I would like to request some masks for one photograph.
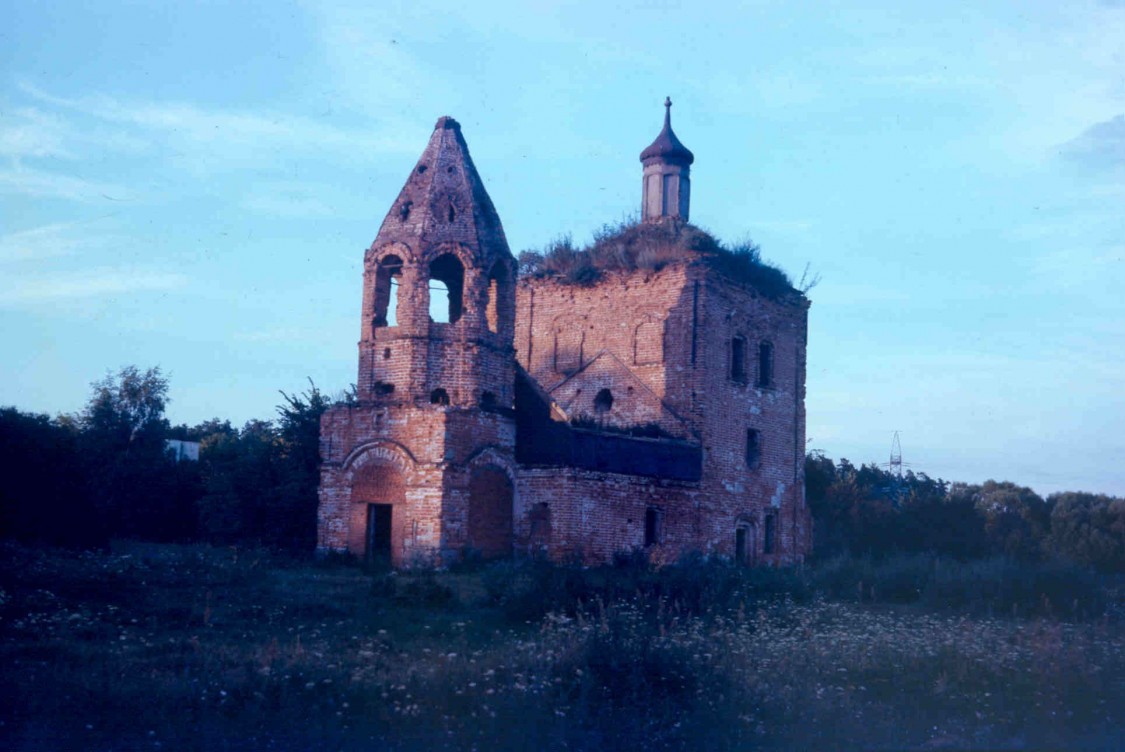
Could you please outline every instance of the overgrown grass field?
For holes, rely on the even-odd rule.
[[[5,546],[0,551],[0,745],[12,750],[565,749],[1125,749],[1125,627],[1120,582],[1073,569],[1019,566],[999,560],[964,564],[918,556],[881,562],[841,560],[798,571],[744,570],[700,560],[656,569],[635,561],[598,569],[508,562],[451,572],[372,573],[344,563],[281,558],[262,551],[133,544],[100,554]]]

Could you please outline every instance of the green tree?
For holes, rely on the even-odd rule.
[[[1082,492],[1067,492],[1052,495],[1049,500],[1051,506],[1050,529],[1048,548],[1054,555],[1082,564],[1095,567],[1103,571],[1125,572],[1125,499]]]
[[[228,424],[202,438],[200,460],[204,492],[198,503],[200,529],[206,540],[218,543],[243,543],[260,544],[272,542],[270,507],[277,499],[281,461],[280,440],[274,425],[270,421],[251,420],[239,431],[231,430]]]
[[[157,366],[143,371],[134,366],[127,366],[93,384],[91,398],[80,418],[84,463],[101,525],[106,534],[164,540],[182,539],[195,535],[194,509],[188,498],[198,490],[193,483],[190,468],[178,468],[167,452],[165,441],[168,425],[163,413],[168,401],[168,381]]]
[[[990,480],[981,485],[956,484],[953,489],[953,494],[960,499],[971,499],[982,516],[991,551],[1024,561],[1040,559],[1044,552],[1044,546],[1050,523],[1050,509],[1047,503],[1031,489],[1008,481],[1002,482]]]
[[[296,550],[312,551],[316,544],[317,512],[321,457],[320,452],[320,418],[332,403],[310,379],[309,388],[301,394],[292,395],[281,392],[285,402],[278,407],[282,455],[282,471],[273,529],[277,532],[276,544]]]

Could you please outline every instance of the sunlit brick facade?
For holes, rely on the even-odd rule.
[[[738,558],[750,564],[799,561],[810,548],[811,530],[803,493],[807,299],[796,291],[770,295],[718,272],[701,258],[682,258],[655,270],[607,272],[587,287],[550,277],[518,279],[503,230],[455,121],[443,117],[365,257],[356,405],[332,407],[322,418],[319,548],[387,558],[394,564],[449,563],[473,550],[486,557],[532,553],[597,562],[640,548],[667,560],[690,551]],[[665,128],[644,154],[643,220],[675,230],[689,215],[688,167],[694,158],[676,139],[666,115]],[[448,299],[448,311],[434,318],[430,296]]]

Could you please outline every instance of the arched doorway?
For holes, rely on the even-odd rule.
[[[736,526],[735,537],[735,546],[734,557],[737,564],[751,566],[756,563],[757,543],[756,528],[753,523],[741,522]]]
[[[482,557],[488,559],[509,555],[512,550],[513,510],[513,485],[504,470],[494,465],[487,465],[473,470],[469,480],[468,545],[481,553]]]
[[[402,515],[405,508],[402,503],[405,499],[405,481],[401,469],[388,462],[373,462],[356,470],[352,485],[352,511],[349,523],[348,540],[348,550],[368,562],[389,564],[397,561],[396,553],[402,550]]]

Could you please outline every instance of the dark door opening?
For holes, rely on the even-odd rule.
[[[368,504],[367,520],[366,549],[365,553],[367,561],[373,563],[390,563],[392,546],[391,541],[392,504]]]
[[[739,527],[736,531],[735,559],[738,564],[743,565],[747,564],[747,529],[744,527]]]

